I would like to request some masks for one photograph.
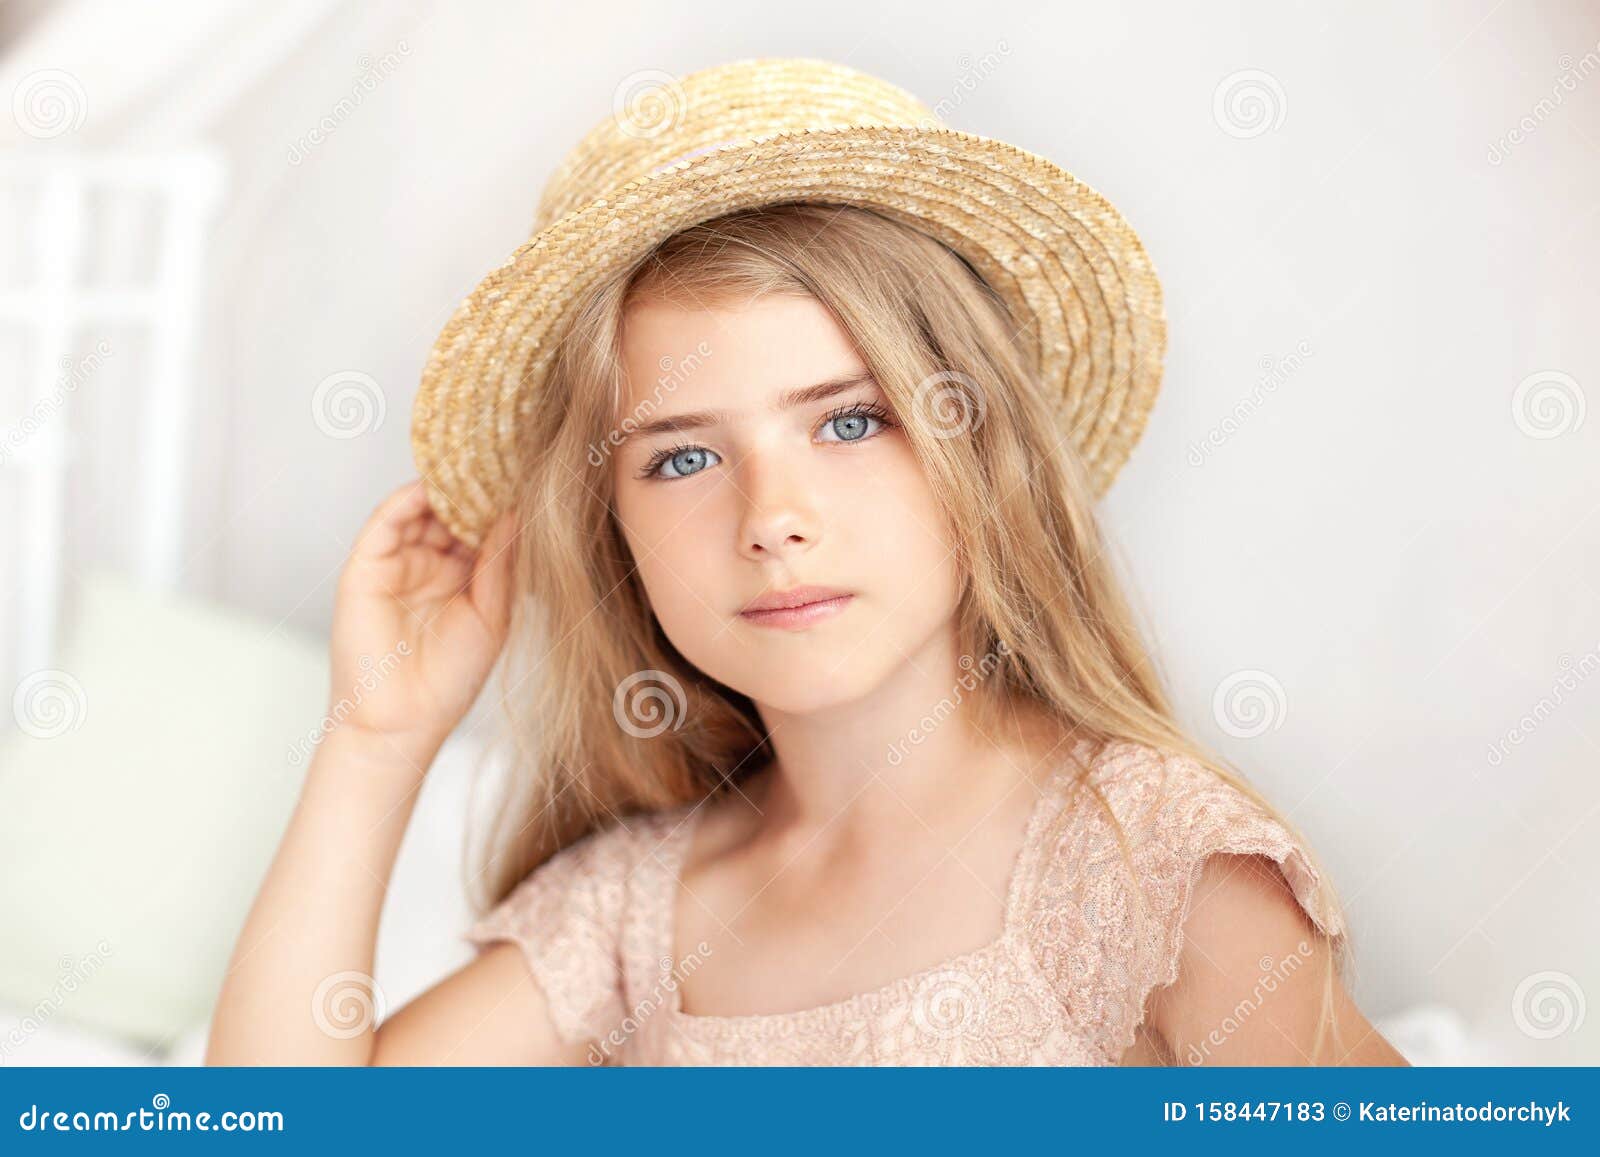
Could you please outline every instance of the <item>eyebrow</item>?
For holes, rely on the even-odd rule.
[[[818,402],[863,385],[876,384],[872,371],[863,369],[808,386],[793,388],[780,394],[776,403],[776,409],[785,410]],[[624,437],[623,441],[666,433],[703,428],[720,424],[727,416],[729,411],[714,409],[703,409],[670,416],[634,426]]]

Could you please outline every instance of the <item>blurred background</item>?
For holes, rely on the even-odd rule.
[[[196,1064],[229,951],[300,786],[303,743],[329,702],[325,651],[335,577],[377,499],[412,475],[409,408],[429,344],[474,283],[525,240],[542,181],[589,126],[691,70],[748,55],[822,56],[879,74],[919,95],[944,123],[1044,153],[1111,198],[1140,233],[1164,281],[1171,329],[1165,384],[1143,442],[1103,504],[1104,522],[1186,724],[1257,783],[1316,843],[1349,910],[1357,956],[1356,999],[1415,1064],[1591,1064],[1600,1061],[1600,1017],[1585,1014],[1600,985],[1600,491],[1600,353],[1600,9],[1587,1],[1416,3],[812,3],[801,13],[726,3],[573,5],[472,2],[10,0],[0,13],[0,382],[0,1064]],[[473,773],[484,764],[480,711],[441,753],[403,848],[385,910],[376,981],[394,1008],[468,958],[461,850]]]

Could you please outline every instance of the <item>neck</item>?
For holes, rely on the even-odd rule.
[[[772,769],[761,777],[752,800],[762,813],[762,827],[802,835],[829,829],[830,838],[848,842],[855,833],[880,839],[887,832],[985,809],[1021,784],[1042,782],[1070,753],[1062,728],[1038,709],[1007,711],[1000,734],[985,733],[975,722],[971,708],[979,680],[989,677],[993,664],[975,656],[963,665],[952,630],[936,634],[867,696],[814,711],[783,711],[761,704],[760,711],[777,758]]]

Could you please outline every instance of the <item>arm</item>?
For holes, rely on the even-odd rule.
[[[420,776],[395,754],[372,750],[357,737],[335,730],[318,750],[292,820],[238,941],[213,1020],[206,1060],[208,1064],[414,1065],[433,1064],[583,1064],[585,1050],[558,1039],[542,995],[517,947],[498,943],[374,1027],[373,959],[380,912],[397,849],[415,802]]]
[[[373,962],[380,912],[400,843],[425,775],[443,741],[475,698],[505,637],[509,607],[510,521],[503,518],[476,554],[457,542],[429,511],[419,482],[390,494],[363,529],[339,582],[332,633],[333,725],[316,750],[291,820],[236,944],[214,1014],[206,1058],[207,1064],[581,1063],[582,1050],[558,1041],[542,995],[513,946],[497,944],[376,1027]],[[400,656],[371,678],[374,655]]]
[[[1336,975],[1331,975],[1329,942],[1300,907],[1275,863],[1265,857],[1219,854],[1208,857],[1190,902],[1177,981],[1151,994],[1145,1020],[1176,1064],[1245,1065],[1408,1065],[1407,1060],[1369,1024]],[[1316,1044],[1320,1024],[1324,1040]]]
[[[580,1065],[588,1063],[589,1047],[564,1043],[555,1032],[545,999],[517,945],[503,942],[489,947],[475,960],[425,992],[388,1019],[377,1031],[371,1065]]]

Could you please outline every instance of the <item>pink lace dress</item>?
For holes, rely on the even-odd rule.
[[[464,934],[475,945],[507,940],[519,945],[546,998],[557,1030],[569,1042],[590,1042],[590,1063],[643,1065],[1115,1065],[1133,1042],[1150,992],[1176,980],[1189,895],[1206,858],[1214,853],[1261,854],[1277,862],[1301,907],[1322,931],[1341,939],[1346,932],[1317,872],[1288,831],[1247,797],[1192,759],[1122,742],[1103,750],[1088,772],[1126,832],[1138,884],[1131,879],[1106,812],[1091,792],[1068,790],[1074,774],[1069,761],[1057,772],[1033,807],[1008,886],[1003,932],[990,943],[870,991],[824,1006],[791,1013],[725,1016],[685,1014],[678,985],[698,961],[692,945],[676,960],[672,921],[679,871],[694,832],[697,804],[627,820],[577,841],[540,866]]]

